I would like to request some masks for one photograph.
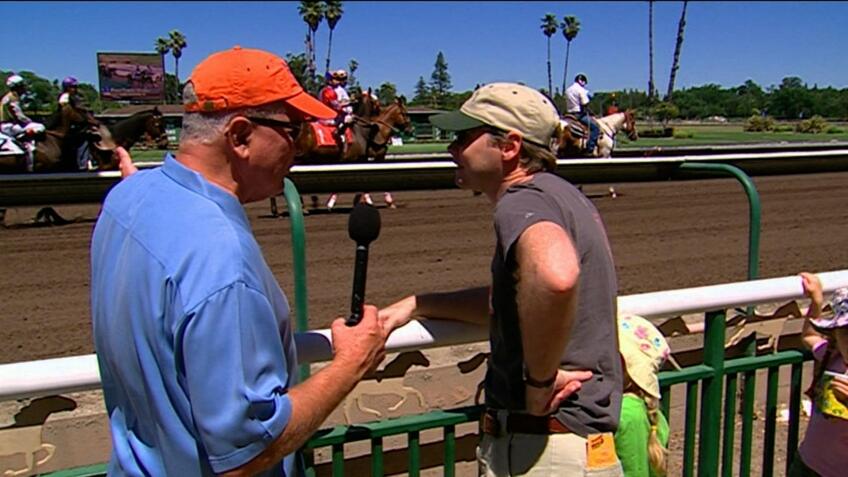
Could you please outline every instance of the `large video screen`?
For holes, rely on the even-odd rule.
[[[157,53],[97,53],[100,95],[105,99],[144,102],[162,101],[164,97],[165,75],[163,57]]]

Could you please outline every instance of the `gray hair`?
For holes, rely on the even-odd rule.
[[[220,136],[231,119],[237,115],[263,118],[287,113],[281,102],[270,103],[270,104],[247,108],[242,108],[220,112],[207,113],[187,112],[183,115],[180,137],[180,144],[189,143],[211,144]],[[183,103],[197,102],[192,82],[188,82],[183,91]]]

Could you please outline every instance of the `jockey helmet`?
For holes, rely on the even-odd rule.
[[[64,78],[62,82],[62,87],[63,89],[67,89],[71,87],[75,87],[78,85],[78,81],[75,77],[71,76],[67,76],[69,77]]]
[[[579,82],[588,83],[588,81],[587,76],[581,73],[576,76],[574,81],[577,82]]]
[[[329,71],[328,70],[325,74],[325,80],[329,81],[330,80],[334,78],[334,73]]]
[[[12,74],[7,78],[6,82],[6,86],[11,89],[23,86],[26,84],[24,78],[16,74]]]
[[[347,72],[344,69],[340,69],[335,71],[332,73],[333,78],[342,81],[347,80],[348,76]]]

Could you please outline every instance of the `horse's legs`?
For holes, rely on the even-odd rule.
[[[336,193],[332,193],[329,198],[326,204],[327,210],[331,211],[335,205],[338,199],[338,194]]]
[[[384,192],[384,200],[386,204],[389,208],[393,208],[393,209],[397,207],[394,201],[392,194],[388,191],[385,191],[387,192]]]

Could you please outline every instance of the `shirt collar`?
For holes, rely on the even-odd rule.
[[[217,204],[231,220],[241,223],[245,228],[250,229],[250,225],[243,206],[235,196],[216,185],[211,183],[200,174],[177,161],[171,154],[167,153],[163,162],[162,172],[173,181],[189,190],[195,192]]]

